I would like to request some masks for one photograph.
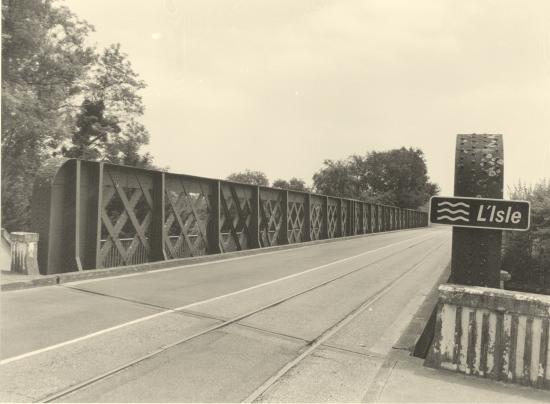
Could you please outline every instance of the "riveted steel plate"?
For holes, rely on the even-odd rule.
[[[504,168],[502,135],[484,134],[458,134],[456,141],[455,164],[455,197],[467,197],[503,199],[503,176]],[[502,231],[498,230],[462,228],[454,227],[453,234],[451,281],[460,284],[493,287],[499,287],[500,281]]]

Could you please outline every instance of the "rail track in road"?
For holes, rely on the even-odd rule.
[[[169,307],[161,304],[147,303],[139,299],[126,298],[97,290],[88,289],[79,285],[93,283],[109,283],[124,279],[122,287],[126,287],[125,279],[131,280],[148,276],[152,282],[151,276],[156,277],[170,271],[193,270],[199,267],[226,265],[230,263],[250,261],[255,258],[262,258],[298,252],[322,246],[315,244],[295,248],[264,252],[256,255],[249,255],[188,265],[183,267],[179,266],[147,272],[141,272],[104,278],[91,279],[62,284],[55,287],[59,290],[72,290],[90,295],[102,296],[120,301],[125,301],[143,307],[153,308],[161,311],[150,315],[141,317],[92,332],[69,340],[65,340],[58,343],[4,358],[0,360],[0,366],[4,365],[50,351],[55,350],[131,326],[150,321],[158,317],[173,313],[185,313],[191,308],[218,301],[276,284],[317,272],[336,265],[346,263],[367,255],[391,248],[400,244],[412,241],[427,236],[419,236],[385,245],[337,260],[328,262],[311,268],[290,273],[289,275],[273,279],[240,289],[205,298],[197,297],[197,300],[178,307]],[[397,234],[392,232],[368,235],[367,239],[375,240],[380,236]],[[332,240],[330,244],[336,245],[347,240]],[[17,293],[25,291],[13,291]]]
[[[407,243],[405,247],[387,254],[369,263],[356,266],[351,270],[330,278],[271,302],[260,307],[213,325],[193,334],[166,345],[149,353],[110,370],[73,385],[42,398],[38,402],[50,402],[64,398],[85,388],[113,376],[141,363],[149,360],[164,352],[197,338],[241,321],[258,313],[263,312],[303,295],[338,281],[397,255],[434,238],[439,232],[433,232],[425,236],[418,237],[419,241],[409,244],[416,239],[408,239],[392,245]],[[313,339],[308,342],[305,349],[274,374],[244,400],[248,402],[256,400],[272,385],[290,370],[313,352],[333,335],[388,292],[409,274],[415,270],[428,257],[449,241],[445,240],[429,250],[419,259],[410,265],[398,275],[364,298],[361,302]],[[387,247],[384,247],[369,251],[362,255],[385,249]],[[134,301],[134,303],[146,304]],[[173,312],[177,310],[168,309]],[[329,263],[328,266],[335,263]]]

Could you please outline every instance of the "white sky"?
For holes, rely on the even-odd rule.
[[[91,39],[101,47],[119,41],[135,69],[149,85],[143,93],[146,111],[143,121],[152,135],[149,149],[158,165],[171,167],[169,171],[224,179],[229,173],[247,168],[264,171],[270,179],[300,177],[310,184],[312,175],[321,167],[323,159],[341,159],[351,154],[407,146],[420,147],[426,154],[430,178],[441,186],[443,195],[453,195],[454,146],[457,133],[500,133],[504,135],[505,160],[505,182],[509,185],[520,179],[531,183],[550,175],[550,1],[523,0],[337,1],[289,0],[291,1],[65,0],[66,5],[97,28]]]

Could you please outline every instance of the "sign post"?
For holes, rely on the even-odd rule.
[[[455,197],[503,199],[503,172],[504,168],[502,135],[478,134],[458,134],[456,140],[455,163],[455,178],[454,193]],[[502,230],[483,229],[454,226],[453,231],[453,236],[451,270],[451,283],[498,288],[500,284]]]

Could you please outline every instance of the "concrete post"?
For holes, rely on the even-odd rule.
[[[500,272],[500,289],[504,289],[505,282],[509,281],[511,279],[511,275],[509,272],[502,270]]]
[[[14,272],[30,275],[39,275],[37,257],[38,243],[39,237],[38,233],[20,232],[14,232],[10,234],[11,242],[11,271]]]

